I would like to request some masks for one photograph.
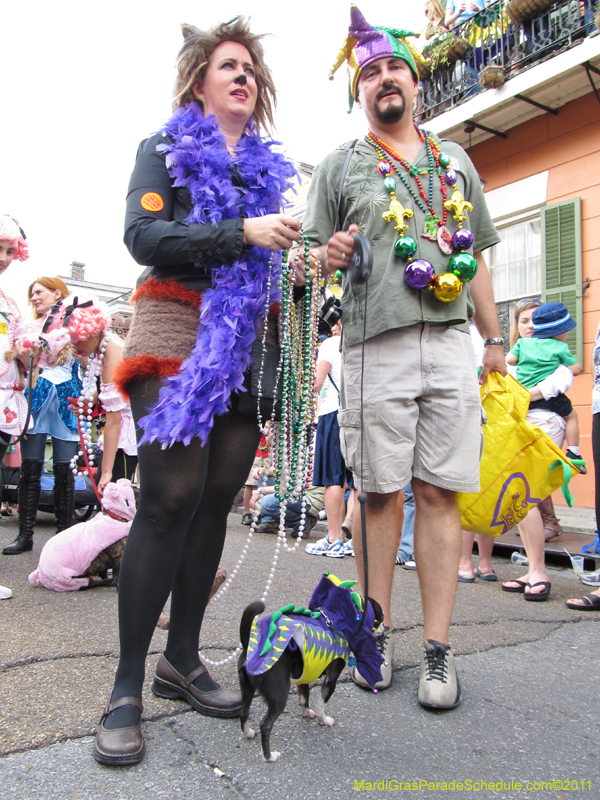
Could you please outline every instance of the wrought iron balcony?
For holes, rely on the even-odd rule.
[[[506,80],[520,72],[571,47],[595,32],[595,18],[594,0],[563,0],[550,4],[545,0],[510,0],[508,5],[511,10],[510,17],[503,0],[497,0],[447,34],[432,40],[423,53],[432,57],[432,73],[428,76],[422,74],[422,90],[416,117],[424,122],[466,101],[484,89],[479,82],[480,70],[489,65],[495,65]],[[546,9],[537,15],[527,19],[525,17],[546,5]],[[524,20],[516,23],[515,18]]]

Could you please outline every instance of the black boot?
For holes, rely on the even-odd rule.
[[[71,528],[75,502],[75,491],[74,476],[69,463],[58,463],[53,466],[54,482],[54,494],[55,518],[58,533],[70,527]]]
[[[10,555],[32,550],[33,546],[33,537],[40,491],[40,483],[43,464],[37,461],[23,460],[21,466],[21,473],[18,491],[19,513],[19,534],[15,541],[3,549],[3,554]]]

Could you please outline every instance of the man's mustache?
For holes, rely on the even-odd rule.
[[[381,90],[377,93],[376,99],[379,100],[383,98],[383,96],[388,94],[391,92],[398,94],[404,100],[402,90],[394,84],[389,84],[384,86],[383,86]]]

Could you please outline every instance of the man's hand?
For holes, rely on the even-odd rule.
[[[347,268],[354,253],[354,241],[351,234],[360,232],[357,224],[351,224],[346,232],[340,231],[334,234],[329,240],[327,244],[327,256],[326,260],[327,264],[325,271],[328,274],[333,274],[336,270]]]
[[[490,345],[484,349],[482,364],[482,370],[479,379],[479,384],[482,385],[484,384],[490,371],[497,371],[503,376],[507,374],[506,362],[502,345]]]
[[[293,243],[299,241],[301,222],[294,217],[274,214],[260,217],[246,218],[243,223],[244,243],[271,250],[289,249]]]

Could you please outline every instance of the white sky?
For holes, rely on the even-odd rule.
[[[304,0],[294,3],[265,0],[220,0],[209,13],[209,3],[165,0],[107,0],[101,3],[61,0],[53,2],[22,0],[3,3],[0,69],[2,81],[0,210],[17,218],[27,234],[31,253],[28,262],[14,262],[2,278],[2,286],[25,311],[27,285],[40,275],[68,275],[72,260],[86,262],[86,279],[132,287],[141,269],[130,257],[122,242],[125,194],[139,141],[157,131],[170,115],[175,58],[181,43],[180,22],[207,28],[241,13],[251,16],[254,32],[274,34],[263,40],[278,92],[277,135],[292,158],[314,164],[340,143],[365,133],[361,109],[347,115],[347,76],[341,67],[332,83],[326,76],[348,31],[349,0]],[[369,0],[359,0],[359,7],[371,25],[424,28],[420,0],[386,4]]]

